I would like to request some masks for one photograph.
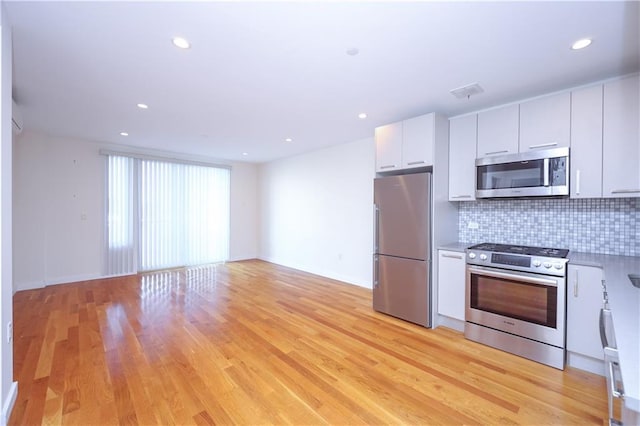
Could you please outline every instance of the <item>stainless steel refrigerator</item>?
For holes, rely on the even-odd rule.
[[[374,310],[430,328],[430,313],[431,219],[431,173],[417,173],[405,175],[381,177],[374,180],[374,203],[375,219],[373,289],[373,306]]]

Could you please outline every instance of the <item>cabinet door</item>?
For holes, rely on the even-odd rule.
[[[387,171],[400,169],[402,164],[402,122],[399,122],[375,128],[376,160],[376,171]]]
[[[521,153],[539,149],[548,149],[560,147],[570,147],[570,122],[571,104],[570,93],[566,92],[525,102],[520,105],[520,142],[519,149]]]
[[[640,197],[640,139],[639,76],[633,76],[604,84],[603,127],[603,197]]]
[[[567,299],[567,350],[579,354],[602,360],[603,356],[603,350],[601,344],[599,330],[599,315],[602,304],[602,269],[577,265],[569,265],[568,270]]]
[[[402,126],[402,168],[410,168],[428,166],[433,166],[434,130],[434,114],[431,113],[403,121]]]
[[[439,250],[438,263],[438,313],[445,316],[463,321],[465,320],[465,262],[464,253],[449,251]]]
[[[449,201],[456,201],[475,200],[475,180],[476,176],[475,167],[476,151],[477,129],[477,114],[456,118],[450,120],[449,161]]]
[[[602,198],[602,93],[603,89],[602,85],[598,85],[571,92],[571,142],[570,165],[571,174],[570,181],[570,198]]]
[[[519,105],[516,104],[478,113],[477,156],[481,157],[511,153],[517,153],[519,144]]]

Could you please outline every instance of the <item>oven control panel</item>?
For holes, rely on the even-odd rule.
[[[568,260],[564,258],[556,258],[500,253],[477,250],[467,250],[467,254],[466,263],[468,264],[530,272],[558,276],[564,276],[566,272],[566,265]]]

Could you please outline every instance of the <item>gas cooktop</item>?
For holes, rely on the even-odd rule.
[[[548,248],[527,246],[511,245],[488,243],[482,243],[469,247],[469,249],[479,250],[500,253],[517,254],[535,256],[557,258],[566,258],[570,250],[566,249]]]

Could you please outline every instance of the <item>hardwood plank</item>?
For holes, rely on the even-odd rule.
[[[427,329],[372,311],[371,291],[254,259],[213,266],[59,285],[14,294],[14,372],[20,391],[9,424],[23,424],[492,424],[535,425],[554,424],[606,424],[607,412],[605,378],[570,368],[561,371],[463,339],[461,334],[445,328]]]

